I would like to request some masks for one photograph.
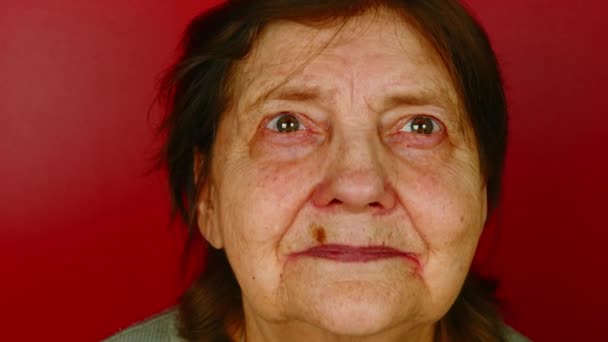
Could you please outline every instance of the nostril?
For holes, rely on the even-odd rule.
[[[376,202],[369,203],[368,206],[372,208],[382,208],[383,206],[381,203],[376,201]],[[343,204],[343,202],[338,199],[333,199],[332,201],[328,203],[328,206],[337,205]]]
[[[337,205],[342,203],[343,202],[337,199],[333,199],[328,205]]]

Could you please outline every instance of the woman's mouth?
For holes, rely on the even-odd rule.
[[[355,263],[358,262],[362,263],[391,258],[405,258],[419,265],[418,259],[414,254],[405,252],[392,248],[384,246],[356,246],[336,244],[322,244],[291,255],[295,257],[299,256],[326,259],[341,262]]]

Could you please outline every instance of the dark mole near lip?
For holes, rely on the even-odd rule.
[[[313,238],[320,244],[321,244],[325,243],[326,239],[326,234],[325,229],[321,226],[315,225],[313,229],[312,230]]]

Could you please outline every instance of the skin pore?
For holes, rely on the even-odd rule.
[[[432,341],[434,326],[452,305],[467,275],[486,216],[486,191],[470,126],[463,117],[456,92],[448,74],[433,49],[402,16],[380,8],[335,25],[320,28],[292,22],[272,22],[261,35],[249,56],[235,70],[232,107],[222,117],[214,145],[210,176],[199,201],[199,227],[212,246],[224,249],[242,290],[247,341]],[[342,251],[356,250],[353,258],[332,259],[335,250]]]

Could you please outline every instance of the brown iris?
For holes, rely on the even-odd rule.
[[[278,131],[284,133],[288,133],[296,131],[299,129],[300,124],[298,120],[294,115],[286,114],[278,118],[276,123],[276,127]]]
[[[434,125],[433,121],[429,117],[425,117],[421,116],[413,119],[411,123],[411,130],[413,133],[424,134],[429,134],[433,133]]]

